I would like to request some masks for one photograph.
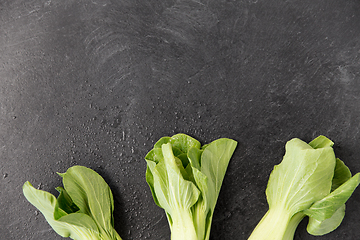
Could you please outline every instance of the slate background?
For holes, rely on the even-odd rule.
[[[321,134],[326,135],[334,141],[336,155],[346,162],[353,173],[360,171],[359,125],[360,115],[360,2],[356,0],[279,1],[273,0],[193,0],[117,0],[74,1],[70,0],[1,0],[0,5],[0,209],[0,239],[61,239],[49,227],[42,216],[22,195],[21,186],[28,179],[34,186],[55,194],[54,188],[62,184],[57,174],[76,164],[90,167],[103,176],[112,189],[115,200],[115,219],[116,229],[124,240],[139,239],[170,239],[167,221],[162,210],[154,204],[144,176],[146,167],[144,156],[160,137],[181,132],[188,134],[206,143],[221,137],[233,138],[239,143],[224,180],[213,221],[211,239],[246,239],[267,209],[265,194],[266,183],[273,166],[281,161],[285,142],[294,137],[309,141]],[[348,202],[345,220],[335,232],[321,237],[313,237],[306,233],[306,221],[301,223],[296,233],[295,240],[326,239],[360,239],[360,192],[358,188]]]

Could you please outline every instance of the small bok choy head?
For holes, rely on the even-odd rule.
[[[63,237],[69,237],[76,240],[122,240],[114,228],[113,211],[114,207],[113,196],[109,187],[102,177],[94,171],[88,168],[81,166],[73,166],[64,173],[58,173],[63,179],[64,188],[60,187],[56,188],[60,195],[57,198],[48,192],[36,189],[27,181],[23,186],[23,192],[27,200],[41,212],[54,231]]]
[[[299,139],[293,139],[286,143],[286,152],[282,161],[279,165],[275,166],[270,176],[266,192],[269,209],[258,224],[249,238],[249,240],[292,240],[296,229],[300,222],[304,217],[308,216],[309,220],[307,228],[308,233],[316,236],[326,234],[337,228],[343,220],[345,213],[345,203],[352,194],[358,185],[360,180],[360,172],[352,177],[350,171],[340,159],[336,158],[332,147],[334,142],[323,136],[319,136],[308,144]]]
[[[151,190],[154,200],[157,205],[165,210],[170,227],[172,240],[208,240],[210,235],[210,228],[215,207],[222,183],[228,164],[237,144],[234,140],[224,138],[216,140],[207,145],[201,146],[200,142],[193,138],[184,134],[178,134],[171,137],[163,137],[155,144],[153,149],[145,156],[147,163],[146,179]]]

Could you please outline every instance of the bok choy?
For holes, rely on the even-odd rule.
[[[147,163],[146,180],[151,190],[154,200],[157,205],[165,210],[171,232],[171,240],[208,240],[210,235],[210,228],[216,203],[228,164],[237,144],[234,140],[224,138],[216,140],[207,145],[201,146],[200,142],[193,138],[184,134],[178,134],[171,137],[163,137],[155,144],[153,149],[146,155],[145,159]]]
[[[307,216],[310,218],[307,227],[308,234],[316,235],[323,235],[332,231],[338,227],[344,218],[345,212],[345,203],[352,194],[358,185],[360,180],[360,172],[352,177],[349,169],[340,159],[336,158],[332,147],[334,142],[323,136],[319,136],[308,144],[299,139],[293,139],[288,142],[285,147],[286,151],[281,163],[275,166],[270,176],[266,191],[266,195],[269,209],[254,230],[248,240],[289,240],[293,239],[295,230],[302,219]]]
[[[59,193],[57,198],[48,192],[36,189],[32,186],[30,182],[26,182],[23,186],[23,192],[27,200],[41,212],[54,231],[63,237],[69,237],[76,240],[122,240],[114,228],[113,210],[114,208],[113,196],[109,187],[102,177],[94,171],[88,168],[81,166],[73,166],[64,173],[58,173],[63,179],[64,188],[60,187],[56,188]]]

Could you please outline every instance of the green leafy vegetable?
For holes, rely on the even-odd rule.
[[[210,228],[215,207],[222,183],[228,164],[237,144],[234,140],[224,138],[216,140],[207,145],[201,146],[200,142],[193,138],[184,134],[178,134],[171,137],[163,137],[155,144],[153,149],[146,155],[145,159],[147,163],[146,180],[151,190],[154,200],[157,205],[165,210],[171,231],[171,240],[208,240],[210,235]]]
[[[114,228],[113,211],[114,207],[113,196],[109,187],[101,176],[91,169],[81,166],[73,166],[64,173],[59,174],[63,179],[64,188],[60,187],[56,188],[59,193],[58,198],[47,192],[36,189],[27,181],[23,186],[23,192],[27,200],[39,210],[44,216],[47,221],[56,232],[63,237],[69,237],[76,240],[122,240]]]
[[[319,136],[308,144],[299,139],[293,139],[286,143],[286,151],[283,160],[280,164],[275,166],[270,176],[266,192],[269,209],[254,230],[248,240],[289,240],[293,239],[295,230],[300,222],[304,217],[308,216],[309,220],[307,228],[308,233],[315,235],[323,235],[332,231],[338,227],[344,218],[345,212],[345,204],[359,184],[360,180],[360,172],[352,177],[350,171],[342,161],[336,158],[332,147],[334,142],[323,136]]]

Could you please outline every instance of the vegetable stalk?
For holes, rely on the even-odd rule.
[[[112,193],[109,187],[101,176],[91,169],[81,166],[73,166],[64,173],[58,173],[63,179],[64,188],[60,187],[56,188],[60,195],[56,199],[54,195],[34,188],[29,181],[23,185],[23,193],[27,200],[41,212],[54,231],[63,237],[69,237],[75,240],[121,240],[121,238],[114,228],[113,212],[114,206]]]
[[[192,215],[190,210],[186,210],[188,211],[178,211],[177,213],[173,213],[173,218],[172,216],[173,221],[170,226],[171,234],[171,239],[174,240],[197,240],[197,234],[196,229],[193,223],[193,220]]]
[[[210,231],[211,223],[215,207],[222,183],[228,164],[237,144],[234,140],[224,138],[216,140],[209,144],[203,146],[195,139],[184,134],[178,134],[171,137],[165,137],[160,139],[146,156],[147,165],[146,178],[152,193],[155,203],[160,207],[164,209],[167,216],[171,232],[171,240],[208,240],[210,236]]]
[[[268,237],[265,239],[284,239],[285,233],[289,225],[291,218],[291,214],[290,214],[283,209],[281,208],[277,208],[279,209],[272,209],[268,210],[257,226],[254,230],[249,239],[250,240],[255,240],[264,239],[264,235]]]
[[[323,235],[332,231],[338,227],[344,218],[345,212],[345,203],[350,197],[360,182],[360,172],[352,177],[350,171],[340,159],[336,158],[332,147],[334,142],[323,136],[319,136],[308,144],[299,139],[293,139],[286,143],[286,151],[283,160],[279,165],[275,166],[270,176],[266,192],[269,209],[254,230],[248,240],[292,240],[296,229],[301,220],[308,215],[309,221],[307,228],[308,233],[316,236]]]

